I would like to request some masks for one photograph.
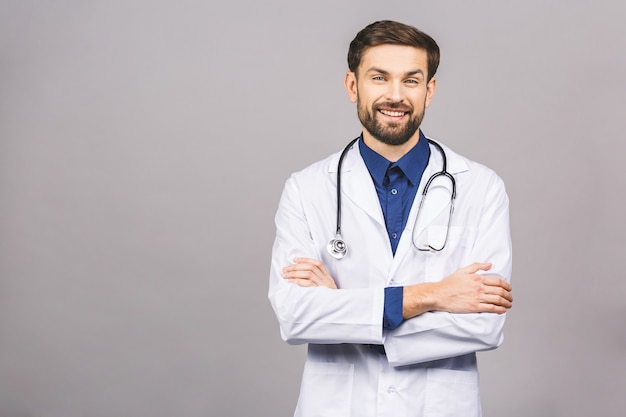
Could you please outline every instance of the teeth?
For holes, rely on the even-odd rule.
[[[404,115],[406,113],[404,112],[394,111],[380,110],[380,112],[386,115],[394,117],[399,117]]]

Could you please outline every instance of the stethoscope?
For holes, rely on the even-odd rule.
[[[327,249],[330,255],[336,259],[341,259],[345,257],[347,253],[347,246],[342,237],[341,230],[341,169],[344,157],[352,146],[359,138],[357,137],[348,144],[341,153],[338,163],[337,170],[337,219],[335,237],[327,245]],[[416,222],[431,184],[435,179],[442,176],[449,179],[452,187],[451,198],[450,211],[448,219],[448,229],[449,231],[450,220],[454,205],[454,201],[456,197],[456,185],[454,177],[447,171],[447,160],[445,151],[437,142],[427,139],[429,143],[435,147],[440,153],[442,157],[442,170],[435,173],[429,178],[424,187],[417,215]],[[447,240],[447,230],[443,245],[435,247],[427,244],[424,246],[418,246],[413,239],[414,246],[419,250],[438,252],[443,249]]]

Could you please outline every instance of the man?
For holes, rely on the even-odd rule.
[[[269,297],[280,324],[281,336],[290,344],[309,343],[296,416],[382,417],[437,416],[471,417],[481,415],[475,352],[495,348],[501,344],[506,310],[511,307],[511,247],[508,214],[508,199],[501,179],[489,169],[428,140],[419,128],[425,111],[435,94],[439,49],[434,39],[413,27],[391,21],[380,21],[363,28],[350,44],[345,87],[351,101],[355,103],[363,129],[358,141],[347,148],[342,158],[339,152],[294,174],[287,180],[276,216],[276,237],[273,249]],[[329,240],[335,236],[342,241],[333,248]],[[424,206],[420,203],[425,188]]]

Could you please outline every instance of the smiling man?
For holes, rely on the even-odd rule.
[[[392,417],[438,416],[471,417],[481,415],[476,352],[496,348],[502,343],[505,313],[512,305],[511,284],[511,246],[507,197],[502,180],[490,169],[461,156],[439,142],[427,138],[419,127],[435,93],[439,51],[436,42],[428,35],[411,26],[391,21],[378,21],[360,31],[350,45],[345,86],[349,99],[356,104],[363,132],[343,150],[292,175],[286,182],[276,216],[276,233],[271,262],[269,297],[279,322],[282,338],[290,344],[309,344],[295,416]]]

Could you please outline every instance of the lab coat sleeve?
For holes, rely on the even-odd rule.
[[[475,352],[493,349],[499,346],[503,341],[503,328],[506,315],[488,313],[468,314],[453,314],[445,312],[428,312],[403,322],[397,329],[386,332],[384,344],[390,364],[394,367],[453,357]],[[477,236],[469,255],[468,264],[472,262],[491,262],[494,266],[484,274],[496,275],[508,281],[510,280],[512,258],[509,219],[508,199],[501,179],[493,174],[485,196],[485,201],[479,222]],[[466,265],[458,265],[457,269]]]
[[[305,257],[320,259],[320,242],[314,242],[306,214],[297,180],[292,176],[286,183],[275,218],[276,234],[272,255],[268,297],[279,322],[282,339],[291,344],[314,343],[327,344],[352,343],[369,343],[382,344],[382,323],[384,299],[384,288],[375,288],[330,289],[323,287],[301,287],[282,278],[281,272],[282,268],[292,263],[295,257]]]

